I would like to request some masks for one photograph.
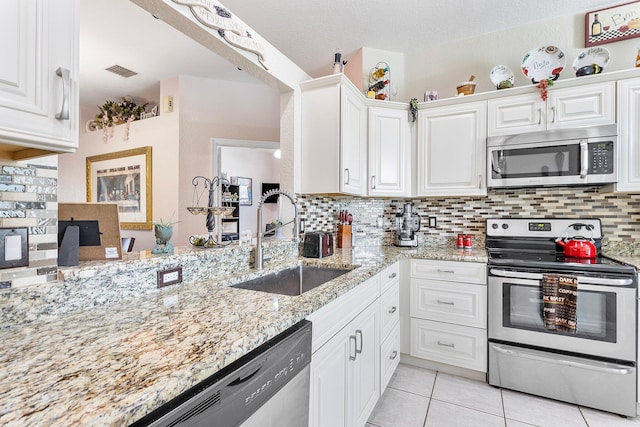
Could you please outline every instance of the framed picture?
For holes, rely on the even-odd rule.
[[[587,47],[609,43],[637,37],[640,37],[640,0],[634,1],[607,8],[585,13],[585,46]]]
[[[121,229],[152,229],[152,177],[151,158],[152,148],[148,146],[139,148],[93,156],[86,158],[86,202],[100,202],[117,203]]]
[[[237,184],[239,187],[239,205],[252,205],[252,179],[243,177],[237,177]]]

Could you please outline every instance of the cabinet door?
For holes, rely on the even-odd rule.
[[[0,49],[3,58],[0,62],[0,141],[18,146],[56,151],[74,151],[77,146],[78,98],[77,75],[78,65],[78,0],[5,0],[0,5],[0,34],[2,38]]]
[[[603,83],[555,90],[549,90],[547,121],[547,129],[557,129],[615,123],[615,109],[614,94],[615,82],[607,82]]]
[[[343,85],[341,89],[341,167],[342,174],[341,179],[341,193],[360,195],[366,195],[367,141],[367,111],[360,93],[355,91],[349,86]]]
[[[350,360],[350,365],[348,407],[350,426],[364,426],[380,395],[380,369],[379,352],[380,340],[378,304],[372,304],[354,319],[350,327],[351,332],[355,338],[356,351],[355,360]]]
[[[341,332],[313,354],[311,366],[310,409],[310,427],[334,427],[349,426],[347,419],[347,404],[348,394],[347,390],[348,370],[353,362],[348,359],[355,356],[355,342],[345,332]]]
[[[448,195],[486,195],[485,167],[486,163],[486,102],[475,102],[461,105],[425,109],[419,111],[418,135],[418,169],[417,196]]]
[[[635,78],[618,81],[619,147],[618,163],[619,179],[616,185],[616,191],[636,191],[640,190],[640,78]]]
[[[545,102],[541,100],[539,93],[535,93],[520,95],[488,100],[488,128],[487,132],[488,136],[505,135],[509,135],[542,130],[546,130],[546,107]]]
[[[410,165],[410,149],[407,111],[378,107],[369,107],[369,173],[368,194],[374,196],[407,196],[409,189]]]

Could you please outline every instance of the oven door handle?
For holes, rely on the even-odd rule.
[[[520,357],[540,361],[549,362],[551,358],[553,363],[566,366],[613,374],[624,375],[634,374],[633,368],[622,365],[604,362],[599,362],[595,361],[592,363],[584,361],[579,362],[574,360],[566,360],[560,355],[556,355],[549,353],[542,356],[524,348],[519,348],[515,350],[511,348],[507,348],[499,344],[491,343],[491,347],[496,351],[503,354],[514,357]]]
[[[633,285],[635,279],[631,278],[618,278],[616,279],[600,278],[576,275],[578,279],[579,284],[587,284],[613,286],[626,286]],[[518,272],[506,270],[491,268],[489,274],[500,277],[515,278],[537,280],[542,280],[542,273]]]

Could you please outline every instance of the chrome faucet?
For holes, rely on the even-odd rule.
[[[277,225],[269,230],[268,233],[275,232],[278,228],[282,228],[286,225],[293,223],[293,239],[295,242],[299,242],[299,236],[298,209],[295,201],[292,195],[284,191],[275,189],[265,192],[262,196],[258,206],[257,225],[257,238],[255,254],[255,268],[259,270],[263,268],[264,255],[263,252],[262,242],[264,235],[268,232],[262,231],[263,227],[263,205],[266,199],[275,195],[281,195],[287,197],[291,202],[294,207],[294,216],[293,220],[286,223]]]

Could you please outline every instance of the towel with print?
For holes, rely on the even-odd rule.
[[[572,333],[576,333],[577,321],[577,307],[578,281],[575,276],[554,274],[543,274],[541,283],[543,304],[543,313],[544,325],[546,329]]]

